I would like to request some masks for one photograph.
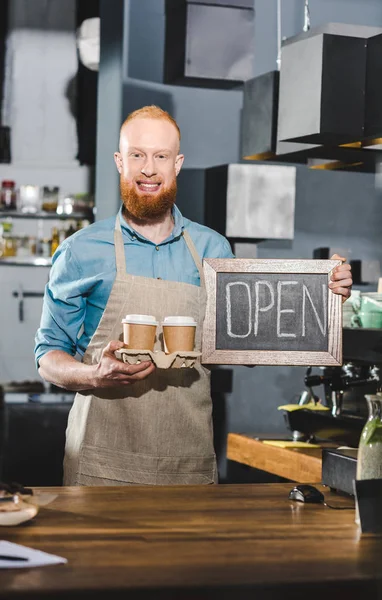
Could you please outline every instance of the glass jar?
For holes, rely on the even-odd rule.
[[[4,258],[15,257],[17,254],[17,239],[13,234],[4,232],[3,235],[3,251],[2,255]]]
[[[56,210],[57,214],[62,215],[70,215],[74,212],[74,208],[75,200],[73,195],[67,195],[59,198],[58,203],[57,209]]]
[[[43,189],[42,206],[42,210],[48,212],[56,212],[58,204],[59,194],[59,186],[52,187],[44,186]]]
[[[40,187],[36,185],[21,185],[19,192],[20,210],[24,213],[35,213],[39,211],[41,207]]]
[[[17,199],[15,187],[15,182],[10,180],[4,180],[1,185],[0,198],[0,210],[17,210]]]
[[[365,397],[368,405],[369,415],[361,434],[359,444],[357,458],[357,480],[368,479],[382,479],[382,392],[374,395],[366,395]],[[359,523],[358,506],[356,508],[356,522]]]
[[[27,235],[23,234],[18,236],[17,252],[17,256],[20,257],[29,257],[30,255],[29,242],[29,238]]]

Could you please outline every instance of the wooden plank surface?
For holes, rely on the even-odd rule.
[[[57,599],[102,598],[106,599],[167,598],[183,600],[208,598],[266,600],[296,600],[322,598],[326,600],[353,599],[369,596],[377,599],[382,589],[381,538],[360,535],[354,520],[354,504],[352,500],[324,492],[329,503],[350,507],[350,510],[331,510],[323,505],[302,504],[288,500],[290,484],[178,486],[155,486],[46,488],[59,494],[52,504],[41,510],[33,522],[14,528],[1,528],[1,538],[66,557],[69,564],[33,569],[0,571],[0,599]]]
[[[284,478],[303,483],[312,483],[321,482],[322,478],[322,452],[321,448],[304,449],[298,448],[282,448],[265,444],[260,440],[244,434],[237,434],[231,433],[228,435],[227,450],[227,458],[234,461],[259,469]]]

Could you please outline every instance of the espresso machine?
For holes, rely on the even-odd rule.
[[[356,476],[356,464],[359,439],[364,425],[368,417],[368,412],[365,394],[374,394],[382,390],[382,330],[348,330],[344,329],[343,344],[344,365],[336,367],[321,367],[316,369],[308,368],[304,378],[305,387],[298,401],[302,409],[284,413],[288,427],[292,432],[293,439],[319,442],[323,446],[322,457],[322,483],[337,491],[353,494],[353,480]],[[304,410],[303,405],[312,402],[320,402],[329,410]]]
[[[292,430],[294,439],[325,440],[352,447],[358,447],[359,438],[368,415],[365,394],[374,394],[381,389],[381,366],[376,364],[368,365],[349,362],[340,367],[325,367],[321,369],[322,373],[312,375],[312,368],[308,367],[304,380],[306,388],[301,395],[298,403],[302,406],[312,401],[316,402],[320,401],[330,410],[324,411],[300,410],[286,413],[287,427]]]

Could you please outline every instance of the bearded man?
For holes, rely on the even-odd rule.
[[[217,481],[216,457],[213,446],[212,413],[209,372],[199,363],[192,369],[156,369],[151,361],[130,366],[116,359],[114,352],[123,346],[121,321],[126,314],[153,314],[160,323],[168,315],[191,316],[197,321],[195,350],[200,351],[202,328],[206,305],[206,293],[202,265],[202,258],[233,258],[230,245],[224,237],[208,228],[184,218],[175,204],[177,187],[176,183],[184,158],[180,151],[180,133],[177,123],[168,113],[153,105],[131,113],[121,127],[119,151],[114,156],[120,179],[122,205],[117,217],[98,222],[68,238],[55,252],[49,282],[46,288],[41,324],[36,336],[35,355],[40,374],[46,381],[77,392],[68,420],[64,466],[64,485],[101,485],[213,483]],[[347,298],[352,281],[348,265],[341,265],[333,276],[332,291]],[[154,350],[161,350],[161,336],[157,336]],[[74,357],[77,353],[82,357],[81,362]]]

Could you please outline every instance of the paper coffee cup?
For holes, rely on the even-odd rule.
[[[162,323],[165,352],[169,354],[179,351],[193,351],[195,342],[196,321],[192,317],[182,316],[169,316],[164,319]]]
[[[153,351],[154,347],[156,331],[158,323],[153,315],[132,314],[127,316],[122,320],[123,328],[123,340],[126,347],[130,349],[136,349],[149,350]]]

